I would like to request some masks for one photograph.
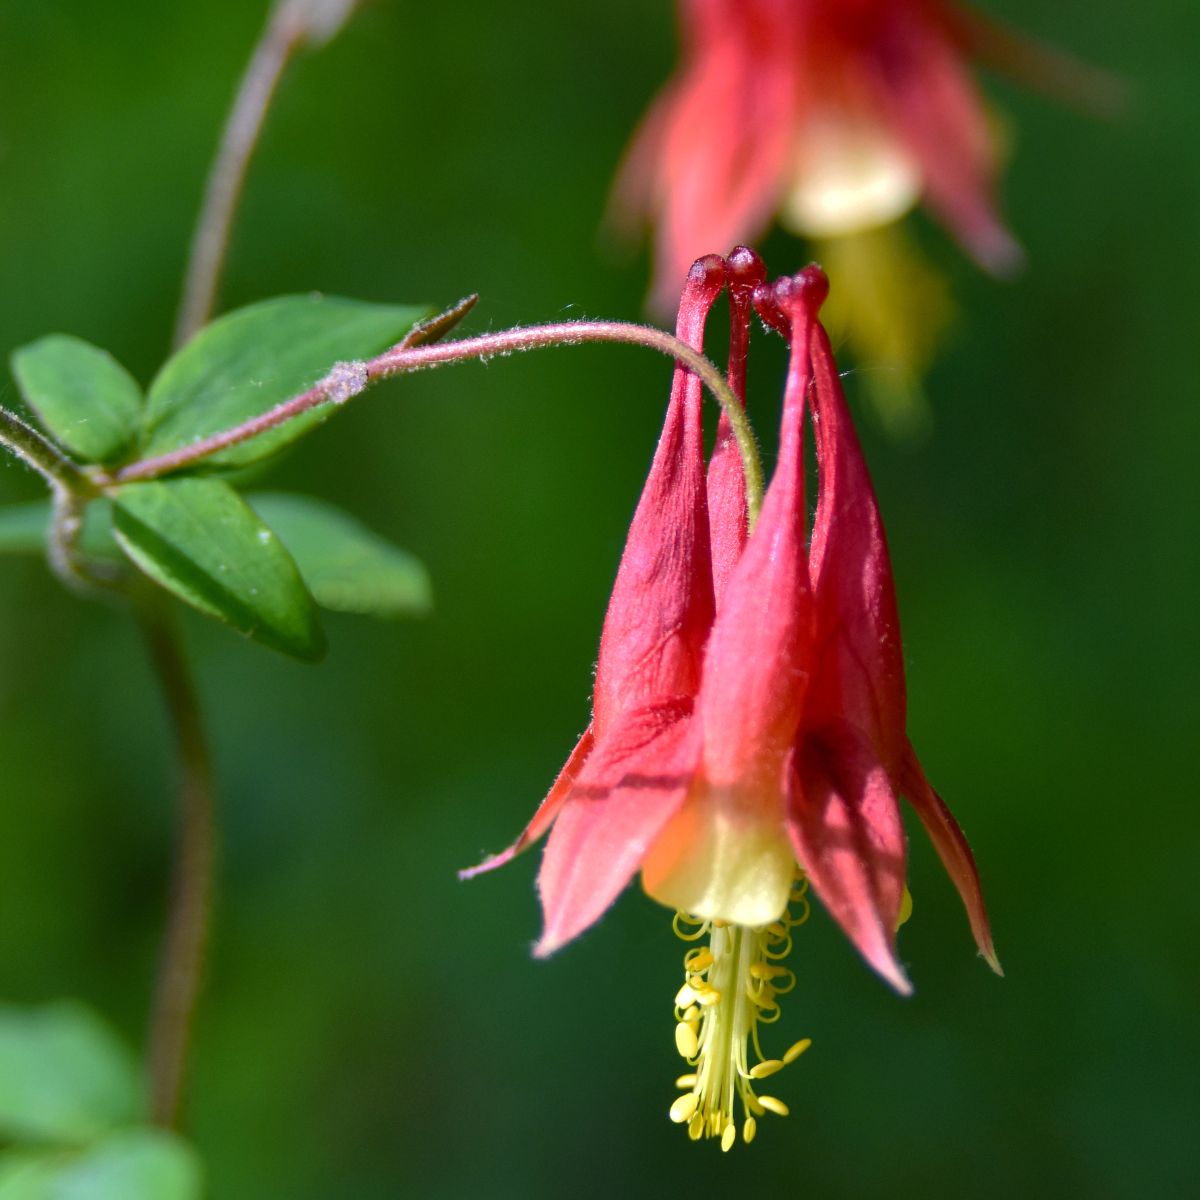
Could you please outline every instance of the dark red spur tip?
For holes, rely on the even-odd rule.
[[[777,280],[773,286],[773,297],[776,305],[785,312],[793,310],[798,306],[803,306],[815,315],[829,294],[829,281],[824,271],[817,264],[810,264],[795,275]]]
[[[760,256],[751,247],[740,245],[732,250],[726,260],[730,286],[751,289],[764,282],[766,277],[766,267]]]
[[[752,301],[756,312],[765,325],[779,333],[786,339],[790,336],[790,320],[780,308],[775,293],[775,286],[764,281],[755,286],[752,296]]]
[[[725,259],[717,254],[709,254],[699,258],[692,264],[687,277],[688,284],[695,286],[718,287],[722,286],[726,279],[727,268]]]

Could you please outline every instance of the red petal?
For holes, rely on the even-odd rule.
[[[909,743],[906,748],[900,783],[901,791],[917,813],[963,901],[979,951],[995,972],[1003,975],[994,947],[977,868],[971,850],[961,829],[944,803],[928,782],[915,752]]]
[[[792,781],[789,828],[796,854],[818,896],[871,966],[901,994],[910,994],[912,987],[896,957],[895,941],[906,872],[906,847],[896,799],[887,774],[862,733],[844,724],[805,737],[798,751]]]
[[[756,526],[732,574],[705,653],[703,682],[698,704],[704,735],[704,773],[713,787],[740,786],[755,778],[772,782],[777,798],[783,761],[800,719],[810,664],[812,617],[806,549],[807,521],[804,481],[803,422],[810,379],[810,338],[825,279],[805,274],[777,284],[776,294],[792,322],[792,347],[781,428],[779,459]]]
[[[890,772],[897,772],[905,743],[906,707],[904,670],[895,589],[882,518],[841,385],[827,334],[818,326],[813,341],[814,398],[813,405],[820,478],[810,557],[816,611],[817,667],[805,721],[817,726],[842,718],[866,732]]]
[[[624,714],[592,754],[563,808],[547,843],[538,882],[544,916],[544,931],[534,953],[545,958],[591,925],[606,911],[632,877],[658,833],[685,800],[695,763],[697,740],[688,702],[653,706]]]
[[[755,237],[769,222],[783,185],[791,154],[796,62],[778,32],[778,21],[740,3],[696,6],[684,13],[683,66],[658,99],[638,134],[618,177],[613,204],[631,216],[650,216],[657,226],[653,304],[666,310],[676,281],[690,260],[705,249]]]
[[[911,16],[894,20],[880,36],[874,62],[880,108],[919,163],[924,178],[926,198],[966,248],[985,269],[1002,276],[1011,274],[1022,265],[1023,252],[996,215],[993,192],[997,157],[980,96],[971,79],[963,56],[943,29]]]
[[[592,729],[591,725],[582,735],[547,795],[531,820],[517,840],[505,850],[484,860],[476,866],[459,871],[458,875],[461,880],[466,880],[504,865],[537,841],[552,825],[593,748]]]
[[[603,738],[608,727],[626,708],[637,707],[671,696],[694,694],[699,686],[700,660],[713,612],[699,379],[682,367],[677,367],[663,430],[626,542],[603,627],[594,692],[594,727],[597,738]],[[690,345],[701,349],[706,316],[725,283],[724,260],[714,255],[693,263],[680,304],[678,336]]]

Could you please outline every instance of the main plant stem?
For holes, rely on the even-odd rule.
[[[203,203],[191,246],[189,260],[174,336],[176,349],[186,343],[210,319],[235,213],[251,157],[260,134],[266,114],[285,67],[303,39],[304,29],[288,17],[285,5],[274,7],[243,76],[208,178]]]
[[[193,1017],[200,988],[211,913],[216,836],[213,777],[197,696],[171,614],[162,596],[147,593],[136,598],[135,609],[173,726],[179,771],[177,840],[169,909],[151,1015],[148,1054],[149,1118],[165,1128],[176,1124],[190,1044]]]

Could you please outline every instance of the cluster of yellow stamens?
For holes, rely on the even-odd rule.
[[[808,880],[800,871],[791,893],[788,907],[778,921],[762,928],[749,928],[677,913],[672,925],[678,937],[692,943],[708,935],[709,945],[691,947],[684,956],[685,982],[675,998],[676,1048],[694,1070],[678,1078],[675,1085],[684,1091],[669,1108],[672,1121],[686,1126],[691,1140],[719,1137],[722,1150],[728,1151],[738,1139],[735,1106],[740,1099],[744,1117],[740,1132],[746,1144],[754,1140],[758,1118],[768,1111],[786,1117],[789,1107],[774,1096],[755,1094],[754,1083],[778,1072],[809,1049],[809,1038],[796,1042],[778,1059],[763,1055],[757,1027],[775,1022],[781,1013],[777,998],[793,990],[796,976],[780,963],[792,949],[792,929],[809,919]],[[758,1060],[752,1067],[749,1062],[750,1047]]]

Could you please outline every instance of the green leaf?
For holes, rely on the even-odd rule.
[[[36,501],[28,503],[0,506],[0,554],[44,554],[51,519],[51,504],[47,501]],[[120,558],[121,554],[113,538],[111,505],[108,500],[102,498],[90,502],[84,510],[84,523],[80,544],[84,552],[93,557]]]
[[[428,614],[432,605],[431,585],[425,567],[413,556],[384,540],[347,514],[333,506],[309,497],[277,493],[248,495],[247,501],[279,536],[293,556],[306,583],[317,602],[327,609],[383,617],[418,616]]]
[[[70,452],[89,462],[111,462],[128,449],[138,432],[143,404],[141,389],[129,373],[107,352],[75,337],[55,333],[15,351],[11,359],[13,373],[27,406],[36,413],[46,430]]]
[[[32,1010],[0,1005],[0,1139],[84,1142],[135,1117],[140,1103],[140,1081],[136,1061],[116,1036],[94,1013],[76,1002],[62,1001]]]
[[[200,1200],[202,1192],[201,1168],[195,1152],[177,1136],[157,1129],[133,1128],[110,1135],[85,1149],[36,1152],[18,1151],[0,1155],[0,1200]]]
[[[308,295],[278,297],[235,311],[214,321],[166,363],[149,389],[144,456],[157,456],[240,424],[301,393],[322,379],[337,361],[371,358],[397,342],[416,322],[429,315],[428,307],[375,305],[341,298]],[[275,452],[326,418],[335,406],[327,403],[253,439],[206,459],[211,466],[241,466]]]
[[[291,556],[272,532],[226,482],[213,478],[186,477],[128,485],[114,495],[114,533],[122,549],[142,571],[182,600],[272,648],[311,662],[323,656],[325,643],[316,609]]]

